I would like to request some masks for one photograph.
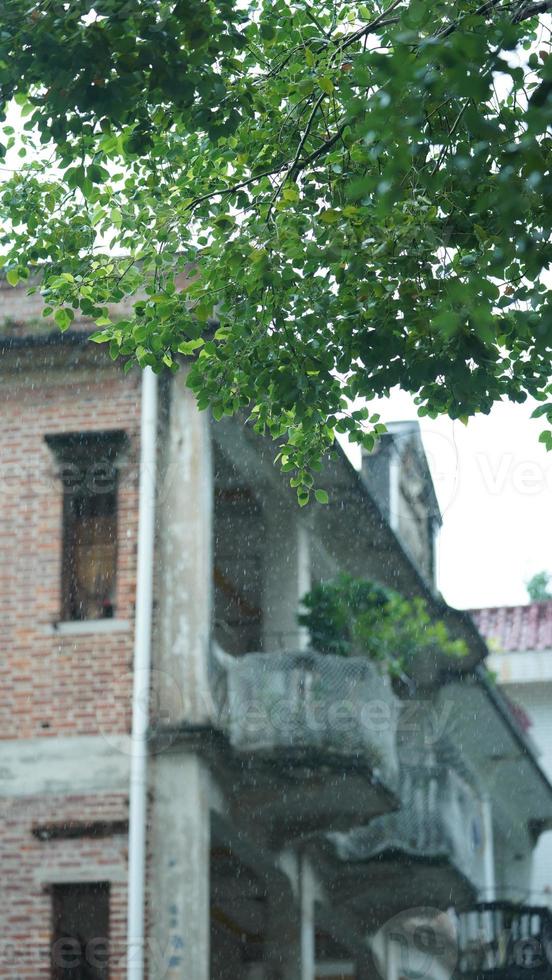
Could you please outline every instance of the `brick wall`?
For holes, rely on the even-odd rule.
[[[0,273],[0,337],[10,338],[37,335],[45,335],[51,332],[59,335],[59,329],[55,323],[53,317],[43,318],[42,313],[44,303],[40,295],[36,294],[28,295],[28,285],[23,285],[13,288]],[[71,330],[88,333],[95,329],[95,325],[89,320],[83,318],[78,310],[71,326]],[[132,301],[127,301],[110,307],[111,311],[116,315],[122,315],[129,312],[132,307]]]
[[[124,832],[107,837],[41,840],[32,832],[46,825],[88,821],[124,821],[128,816],[127,798],[123,795],[63,796],[48,796],[0,801],[0,862],[2,869],[2,887],[0,891],[0,978],[7,980],[41,980],[49,978],[53,946],[51,885],[72,882],[110,880],[109,980],[124,980],[126,947],[126,904],[127,838]]]
[[[68,370],[62,357],[60,367],[34,369],[38,352],[29,349],[18,352],[19,370],[3,375],[0,396],[0,640],[4,654],[0,667],[0,737],[6,738],[128,731],[129,719],[137,520],[139,376],[123,376],[119,368],[106,365],[104,352],[98,353],[103,366],[85,363]],[[43,437],[48,434],[123,428],[130,437],[130,448],[119,475],[118,518],[118,559],[115,613],[117,620],[129,621],[127,632],[93,632],[68,636],[55,633],[61,610],[61,543],[63,491],[52,454]]]
[[[130,731],[136,547],[137,543],[140,388],[140,372],[125,376],[103,348],[66,341],[19,346],[22,338],[36,335],[41,301],[0,281],[0,707],[0,740],[15,740],[88,735],[107,738]],[[37,980],[49,977],[52,936],[52,884],[88,881],[110,881],[110,980],[123,980],[125,973],[127,837],[123,822],[128,818],[128,784],[125,778],[119,792],[94,791],[77,797],[60,761],[50,775],[56,786],[55,794],[13,796],[0,768],[0,979]],[[60,629],[63,489],[45,435],[123,429],[130,440],[119,475],[118,512],[118,551],[115,617],[84,633],[66,634]],[[87,832],[82,836],[40,840],[32,830],[44,824],[90,823],[116,820],[118,829],[99,838]],[[21,750],[42,759],[37,741],[23,745]],[[67,781],[66,792],[57,791]]]

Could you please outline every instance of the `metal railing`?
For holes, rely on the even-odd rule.
[[[457,973],[462,976],[491,978],[492,976],[510,978],[552,977],[552,914],[547,907],[519,906],[505,902],[486,902],[458,914],[458,960]]]

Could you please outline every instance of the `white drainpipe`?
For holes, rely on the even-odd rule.
[[[147,366],[142,374],[140,458],[139,510],[133,676],[132,729],[130,748],[130,784],[129,807],[127,947],[127,980],[143,980],[145,942],[144,938],[145,904],[147,778],[147,734],[149,722],[149,691],[150,687],[155,511],[157,431],[157,376]]]

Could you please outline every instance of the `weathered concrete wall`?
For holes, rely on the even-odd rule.
[[[116,791],[127,787],[129,767],[129,745],[127,736],[106,734],[95,736],[73,736],[8,740],[1,743],[0,760],[0,798],[20,798],[42,794],[79,794]]]
[[[209,897],[210,831],[208,775],[204,763],[194,754],[168,751],[160,754],[153,760],[152,773],[154,797],[151,842],[151,882],[150,929],[148,934],[149,980],[210,980],[210,902]]]
[[[516,659],[521,669],[519,673],[517,683],[506,683],[504,687],[506,694],[523,707],[531,719],[530,735],[540,754],[539,761],[548,778],[552,780],[552,681],[544,679],[550,676],[550,662],[546,663],[546,657],[551,658],[552,652],[495,655],[492,659],[493,670],[500,666],[500,660],[505,659],[504,671],[499,674],[500,680],[514,673]],[[535,849],[531,869],[520,868],[517,861],[512,869],[514,885],[519,885],[518,874],[522,871],[527,884],[531,891],[531,903],[536,904],[545,904],[552,907],[552,831],[547,831],[540,837]],[[523,680],[523,660],[527,656],[527,671]]]
[[[424,479],[424,474],[413,448],[407,447],[400,458],[396,480],[396,503],[393,505],[396,512],[391,514],[393,528],[426,581],[430,586],[434,586],[434,533],[430,515],[427,505],[427,494]]]
[[[423,451],[417,432],[404,431],[384,436],[374,452],[363,454],[362,469],[364,477],[383,514],[429,586],[434,588],[435,582],[434,544],[436,515],[432,511],[430,505],[434,498],[428,482],[430,478],[425,460],[419,455]]]
[[[296,513],[281,505],[277,499],[268,499],[265,518],[267,526],[264,551],[265,573],[263,612],[264,651],[273,651],[301,649],[307,645],[308,639],[305,630],[298,625],[297,618],[301,598],[309,590],[311,583],[311,559],[309,543],[309,532]]]
[[[208,415],[197,411],[193,394],[185,385],[185,375],[183,371],[172,382],[163,460],[159,476],[158,503],[159,550],[157,584],[159,609],[154,658],[154,686],[157,679],[161,688],[158,709],[162,721],[175,725],[184,722],[199,722],[209,719],[209,692],[207,676],[211,623],[212,589],[212,472]],[[170,695],[169,705],[163,693],[165,689]],[[167,677],[172,681],[172,686],[164,684]]]

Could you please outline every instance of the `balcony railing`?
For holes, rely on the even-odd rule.
[[[518,906],[503,902],[488,902],[458,914],[458,975],[476,980],[531,980],[538,978],[552,978],[552,914],[548,908],[527,906]]]
[[[388,785],[396,785],[398,767],[395,741],[399,702],[392,692],[389,680],[370,662],[363,658],[345,658],[308,652],[293,652],[266,654],[253,653],[234,658],[218,651],[214,697],[217,703],[219,726],[225,731],[234,750],[278,761],[300,760],[323,756],[326,762],[348,760],[370,769]]]
[[[339,856],[346,861],[367,861],[388,856],[390,860],[402,860],[409,857],[414,858],[442,859],[464,877],[472,887],[477,888],[481,883],[483,838],[480,806],[475,792],[459,774],[442,764],[402,767],[400,777],[401,809],[375,819],[368,826],[354,830],[347,834],[335,835]]]

